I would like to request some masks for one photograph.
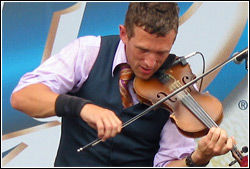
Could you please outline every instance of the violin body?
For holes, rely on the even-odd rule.
[[[135,121],[157,107],[165,108],[171,112],[170,118],[174,122],[181,133],[186,136],[196,138],[206,135],[211,127],[217,127],[222,122],[223,116],[223,106],[219,100],[207,92],[204,93],[198,92],[197,88],[193,84],[208,74],[225,64],[224,63],[208,71],[199,77],[197,77],[192,72],[189,65],[175,65],[167,69],[158,71],[148,80],[143,80],[135,77],[133,84],[134,90],[138,97],[140,102],[150,106],[144,111],[125,122],[122,126],[123,128]],[[247,152],[245,149],[240,152],[235,145],[231,151],[235,160],[228,165],[231,166],[238,162],[241,167],[248,167],[248,156],[243,156],[241,152]],[[101,141],[100,137],[85,146],[76,150],[79,152],[91,146],[94,146]]]
[[[176,104],[172,105],[175,106],[173,110],[175,110],[170,116],[171,119],[176,125],[181,132],[183,134],[186,136],[196,138],[201,137],[207,134],[209,130],[209,128],[203,124],[203,122],[198,119],[187,107],[182,104]],[[214,97],[207,92],[202,94],[198,92],[193,92],[191,95],[200,105],[207,113],[216,124],[218,125],[222,122],[223,116],[222,104]],[[212,103],[211,105],[207,103]]]
[[[198,92],[196,88],[192,85],[185,89],[185,90],[178,93],[160,105],[161,107],[165,108],[171,112],[170,118],[176,125],[182,134],[186,136],[195,138],[200,137],[206,135],[209,129],[192,111],[192,108],[198,109],[202,108],[206,113],[216,124],[220,124],[223,118],[223,107],[221,103],[218,99],[211,95],[207,92],[203,93]],[[170,94],[175,90],[179,88],[192,80],[196,77],[192,72],[188,64],[186,65],[176,65],[166,70],[164,70],[165,78],[164,82],[160,81],[158,77],[152,76],[149,80],[144,80],[137,78],[134,79],[134,89],[140,101],[141,102],[148,105],[152,105]],[[185,105],[186,101],[188,105],[191,101],[191,108],[187,105]],[[193,104],[193,100],[195,100],[196,104]],[[192,98],[190,102],[190,98]]]
[[[190,85],[182,89],[181,87],[195,79],[196,77],[192,72],[188,64],[184,65],[179,64],[171,67],[165,70],[156,73],[157,76],[152,76],[149,80],[144,80],[137,78],[134,79],[134,89],[141,103],[146,104],[150,106],[155,104],[170,111],[171,112],[170,119],[174,122],[181,133],[186,136],[195,138],[200,137],[206,135],[211,127],[217,127],[222,122],[223,116],[223,107],[221,102],[215,97],[211,95],[207,92],[203,93],[198,92],[197,88],[192,85]],[[241,167],[248,167],[248,156],[243,156],[242,154],[243,150],[240,152],[235,145],[231,151],[233,157],[236,159],[229,164],[231,167],[234,163],[238,162]],[[169,99],[164,99],[170,96],[171,95]],[[175,95],[171,94],[175,91]]]

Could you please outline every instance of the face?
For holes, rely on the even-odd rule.
[[[126,33],[126,30],[124,26],[120,26],[120,36],[122,40],[125,45],[125,50],[128,62],[133,70],[135,74],[137,77],[145,80],[150,78],[160,67],[168,57],[176,36],[176,32],[172,29],[168,34],[163,37],[158,37],[155,35],[150,34],[145,31],[139,27],[135,27],[134,30],[134,35],[132,38],[128,39],[128,37]]]

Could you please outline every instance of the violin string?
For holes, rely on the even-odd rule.
[[[202,120],[205,120],[208,128],[210,128],[214,126],[218,126],[217,125],[211,118],[204,110],[193,98],[189,93],[188,96],[188,101],[187,99],[186,103],[191,103],[188,105],[192,104],[190,105],[194,105],[195,108],[197,108],[192,110],[194,111],[198,114],[202,116]]]
[[[214,127],[212,126],[217,126],[217,125],[214,121],[199,104],[191,95],[189,92],[185,91],[187,93],[184,95],[185,103],[189,105],[189,107],[192,107],[192,109],[200,118],[201,116],[201,120],[205,122],[205,125],[209,128]],[[181,86],[180,82],[179,85]]]
[[[185,90],[177,94],[177,96],[183,103],[198,119],[202,120],[202,121],[204,124],[205,125],[208,127],[209,127],[209,125],[207,121],[205,120],[204,119],[200,113],[197,113],[196,108],[196,106],[192,104],[188,104],[188,103],[185,98],[186,98],[186,96],[188,92],[186,90],[185,88]],[[177,80],[177,83],[179,84],[174,83],[173,83],[171,88],[173,88],[170,90],[174,90],[178,88],[179,88],[180,84],[178,82]]]
[[[218,126],[214,121],[204,110],[196,101],[192,96],[187,90],[188,89],[184,89],[184,90],[180,92],[176,95],[186,107],[188,107],[198,118],[199,119],[209,128],[214,127],[218,127]],[[244,158],[243,156],[238,150],[236,146],[237,145],[233,145],[231,152],[236,160],[240,163],[242,162],[240,161]],[[175,82],[171,85],[170,86],[170,90],[175,91],[173,90],[177,89],[182,86],[180,82],[178,80],[175,84]],[[230,163],[229,166],[231,166]],[[173,87],[174,86],[176,87]]]
[[[189,108],[190,111],[199,119],[208,127],[210,127],[209,122],[208,124],[207,120],[202,117],[202,113],[201,115],[196,109],[197,106],[196,106],[191,103],[189,103],[187,99],[185,99],[187,94],[189,93],[185,90],[177,94],[177,98],[178,96],[179,98],[187,108]],[[179,81],[176,82],[179,84],[174,83],[172,88],[173,89],[171,90],[176,89],[181,85],[177,82]]]
[[[202,122],[209,128],[214,127],[212,126],[218,127],[218,126],[214,121],[203,109],[190,94],[185,88],[184,91],[177,94],[177,98],[178,96],[183,103],[184,101],[184,103],[195,115],[199,117],[199,119],[202,119]],[[241,153],[237,148],[236,145],[233,145],[233,147],[231,151],[234,157],[238,162],[242,160],[244,157]],[[179,87],[181,87],[181,85],[179,81],[177,81],[177,83],[175,86],[176,90]],[[202,118],[200,117],[203,116]]]
[[[217,125],[211,118],[204,110],[193,98],[189,93],[188,98],[188,100],[184,103],[188,104],[186,105],[190,107],[190,105],[195,105],[192,107],[194,107],[193,111],[197,113],[195,114],[197,114],[202,118],[200,118],[203,123],[209,128],[214,127],[212,126],[217,126]]]
[[[206,112],[196,101],[186,90],[186,94],[182,97],[184,98],[183,103],[188,107],[189,107],[194,114],[199,117],[200,120],[209,128],[210,128],[217,125]]]
[[[231,151],[232,153],[236,153],[234,154],[239,157],[240,161],[241,160],[243,159],[243,155],[239,152],[236,146],[237,145],[234,145]]]
[[[181,92],[178,94],[177,95],[186,107],[188,107],[197,117],[199,119],[209,128],[214,127],[212,126],[217,126],[217,125],[212,119],[204,110],[195,100],[186,89],[182,92]],[[177,88],[181,87],[181,85],[179,81],[176,81],[176,83],[173,83],[173,88],[177,89]]]

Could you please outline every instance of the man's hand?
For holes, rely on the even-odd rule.
[[[192,154],[192,158],[195,164],[204,164],[209,161],[212,157],[221,155],[225,154],[230,151],[235,143],[235,141],[233,137],[227,137],[227,135],[226,131],[220,128],[218,128],[212,127],[209,131],[207,135],[200,139],[200,140],[198,143],[198,147],[194,153]]]
[[[86,122],[88,123],[88,125],[97,130],[98,134],[98,137],[102,139],[102,141],[105,141],[106,139],[114,137],[116,135],[121,132],[122,127],[122,123],[121,121],[116,115],[113,111],[103,108],[93,104],[86,104],[83,108],[80,114],[81,118]]]

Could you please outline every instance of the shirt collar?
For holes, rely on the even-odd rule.
[[[114,76],[114,71],[116,67],[122,63],[127,63],[127,58],[125,52],[125,46],[123,42],[122,41],[121,39],[120,41],[117,48],[114,59],[112,67],[112,76]]]

